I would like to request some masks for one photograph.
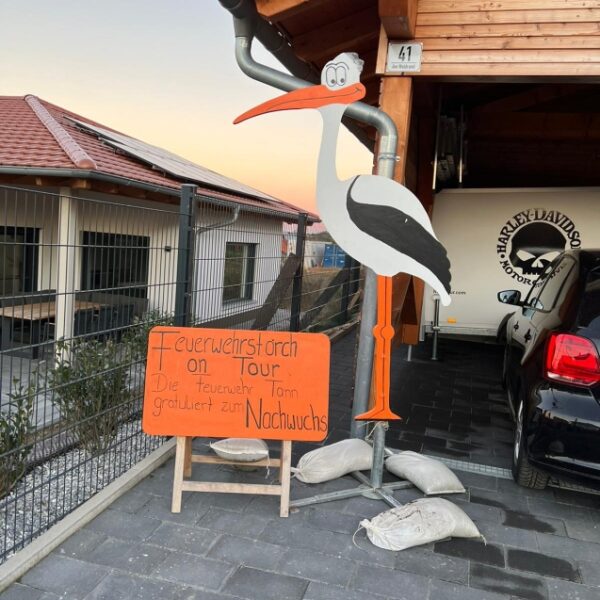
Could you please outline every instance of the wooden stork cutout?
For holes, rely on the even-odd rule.
[[[355,418],[361,420],[385,420],[400,419],[389,408],[391,345],[394,332],[391,322],[392,296],[392,276],[404,272],[420,278],[430,285],[439,295],[444,306],[450,304],[450,264],[444,246],[437,240],[426,211],[416,196],[402,185],[390,179],[375,175],[360,175],[340,182],[336,170],[336,145],[342,117],[348,105],[363,98],[366,91],[360,80],[363,63],[355,53],[342,53],[324,66],[320,85],[299,89],[265,102],[241,115],[233,122],[238,123],[265,113],[292,109],[315,108],[320,112],[323,122],[323,133],[318,162],[317,185],[317,207],[324,224],[334,240],[349,255],[378,274],[378,292],[377,323],[373,331],[375,342],[374,363],[375,399],[373,408]]]

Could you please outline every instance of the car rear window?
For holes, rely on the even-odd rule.
[[[594,270],[589,273],[586,283],[580,311],[579,323],[581,327],[590,327],[600,330],[600,270]]]

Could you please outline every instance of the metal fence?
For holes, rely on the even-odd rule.
[[[307,217],[260,207],[259,203],[241,205],[196,195],[193,186],[183,186],[179,204],[103,195],[88,190],[74,197],[67,188],[54,193],[0,186],[0,532],[0,563],[159,446],[164,440],[142,434],[140,424],[148,330],[157,323],[204,327],[322,331],[344,324],[358,312],[361,268],[321,234],[313,237],[307,229]]]

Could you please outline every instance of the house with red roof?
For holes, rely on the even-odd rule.
[[[23,97],[0,97],[0,311],[3,318],[13,297],[55,296],[56,308],[51,323],[55,339],[75,334],[78,324],[73,315],[84,308],[83,292],[91,292],[87,301],[98,304],[98,294],[135,298],[136,311],[154,309],[167,313],[174,312],[177,251],[181,184],[194,184],[198,201],[194,225],[194,246],[193,317],[196,322],[216,321],[223,316],[262,305],[279,273],[284,224],[297,223],[303,210],[174,154],[131,137],[29,94]],[[318,221],[317,215],[307,214],[308,224]],[[3,346],[8,343],[3,326]]]

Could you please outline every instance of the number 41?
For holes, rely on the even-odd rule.
[[[411,59],[411,54],[412,50],[411,46],[407,46],[401,45],[403,46],[400,46],[398,57],[400,61],[410,61]]]

